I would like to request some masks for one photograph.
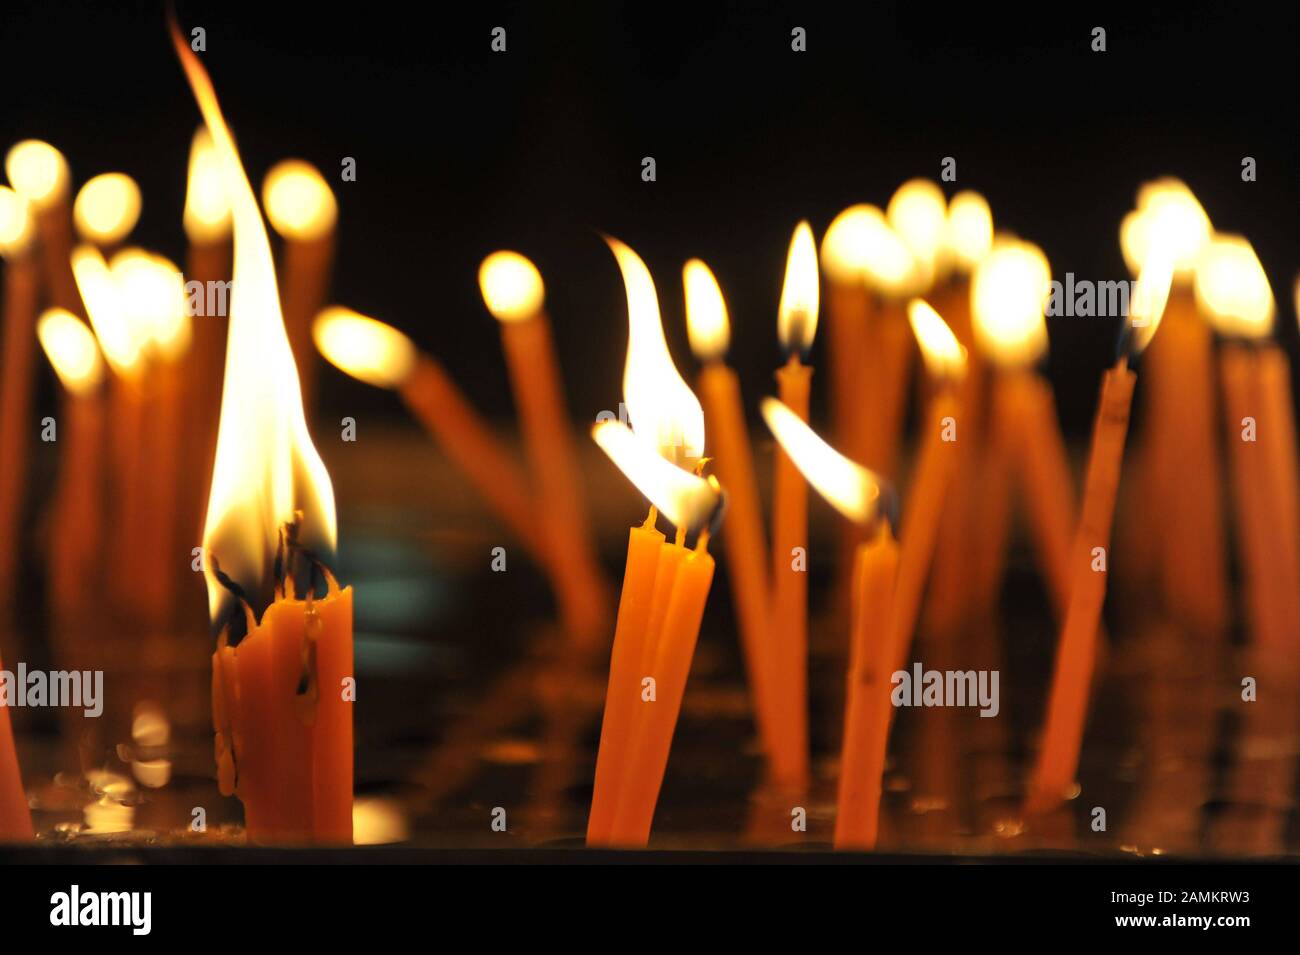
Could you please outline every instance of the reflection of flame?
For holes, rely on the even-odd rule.
[[[388,325],[339,306],[333,306],[322,311],[315,320],[312,331],[314,341],[323,357],[347,374],[371,385],[389,389],[398,387],[410,376],[416,357],[414,345],[405,335]]]
[[[788,353],[806,353],[812,344],[817,326],[819,306],[819,286],[816,245],[810,225],[805,221],[799,223],[792,237],[789,249],[778,315],[778,336],[783,349]]]
[[[1203,250],[1195,272],[1195,295],[1201,310],[1222,334],[1255,339],[1266,337],[1272,330],[1275,308],[1273,296],[1266,274],[1251,244],[1242,236],[1217,234]]]
[[[83,321],[63,309],[53,308],[43,313],[37,323],[37,335],[44,351],[61,383],[73,394],[81,395],[92,394],[103,378],[103,362],[93,334]]]
[[[252,187],[243,168],[208,75],[172,21],[173,43],[194,93],[220,162],[222,178],[231,207],[234,236],[234,255],[228,343],[216,456],[203,533],[210,611],[215,621],[227,597],[210,564],[214,557],[224,573],[251,593],[265,587],[281,528],[301,511],[304,517],[299,537],[305,547],[318,553],[332,551],[336,541],[336,516],[331,481],[308,433],[297,372],[283,322],[271,248]]]
[[[698,360],[707,361],[721,358],[727,351],[729,344],[729,322],[725,302],[716,279],[706,263],[698,259],[692,259],[686,263],[683,269],[683,279],[686,306],[688,335],[692,350]]]
[[[1051,291],[1049,266],[1045,256],[1038,247],[1026,242],[1004,239],[997,242],[975,271],[972,286],[972,319],[976,340],[987,353],[1003,364],[1021,365],[1032,363],[1044,353],[1048,344],[1044,310]]]
[[[909,303],[908,314],[910,323],[921,350],[927,368],[933,376],[940,379],[958,377],[965,372],[966,350],[959,342],[949,327],[935,309],[922,299],[914,299]]]
[[[544,299],[544,287],[541,276],[534,264],[524,256],[510,251],[498,251],[488,256],[480,265],[479,280],[481,293],[490,312],[500,321],[521,321],[532,317],[541,309]]]
[[[785,453],[814,488],[845,517],[859,523],[865,523],[874,518],[878,510],[881,497],[881,482],[871,471],[840,454],[812,430],[798,415],[777,399],[765,398],[761,407],[763,417]]]
[[[611,420],[598,423],[591,433],[596,442],[627,477],[664,515],[674,525],[692,532],[704,526],[716,513],[719,502],[719,492],[715,482],[700,477],[665,460],[648,444],[620,422]]]
[[[647,267],[634,251],[616,239],[606,238],[622,272],[628,302],[629,342],[623,382],[624,401],[633,427],[639,437],[656,447],[661,455],[671,461],[688,464],[704,454],[704,417],[701,405],[674,365],[664,336],[654,284]]]

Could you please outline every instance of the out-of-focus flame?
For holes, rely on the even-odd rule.
[[[183,276],[174,264],[164,257],[136,248],[128,248],[116,253],[110,263],[110,269],[128,323],[134,330],[133,337],[155,356],[170,361],[180,357],[189,347],[191,336],[191,322],[187,308]]]
[[[778,399],[768,397],[761,403],[761,412],[769,428],[786,454],[812,486],[845,517],[860,524],[868,523],[875,518],[880,508],[881,496],[881,481],[873,472],[842,455],[823,440],[795,413]]]
[[[311,164],[301,160],[289,159],[276,164],[267,174],[263,184],[263,203],[272,226],[282,238],[307,241],[323,237],[333,229],[337,218],[337,201],[321,173]]]
[[[200,127],[193,136],[189,157],[187,186],[183,222],[186,234],[193,243],[208,243],[224,240],[229,236],[231,228],[231,211],[221,172],[220,161],[206,127]]]
[[[997,242],[975,271],[972,286],[972,315],[975,337],[981,348],[1001,364],[1018,366],[1032,363],[1045,352],[1048,342],[1044,312],[1051,290],[1050,268],[1043,252],[1035,245],[1017,240],[1003,239]]]
[[[884,294],[895,297],[917,289],[927,281],[923,264],[917,260],[901,237],[892,229],[879,207],[859,203],[846,209],[832,221],[823,240],[821,251],[822,265],[832,280],[839,282],[866,282]]]
[[[136,378],[145,342],[139,324],[132,322],[122,300],[120,288],[100,251],[95,246],[83,245],[75,248],[71,258],[72,271],[93,330],[107,362],[117,376],[130,380]]]
[[[932,270],[942,267],[941,257],[945,250],[945,238],[947,219],[947,203],[941,188],[931,180],[919,178],[907,181],[896,190],[887,207],[886,213],[889,224],[907,245],[916,259]]]
[[[136,225],[141,211],[141,194],[138,186],[132,178],[126,174],[113,172],[95,176],[82,186],[74,200],[73,217],[79,235],[85,240],[111,246],[124,239]]]
[[[653,446],[620,422],[608,419],[597,424],[592,429],[592,437],[622,472],[664,515],[671,523],[690,532],[706,526],[716,512],[720,502],[720,492],[715,481],[700,477],[664,459]]]
[[[817,264],[817,248],[809,222],[802,221],[796,227],[790,244],[778,314],[778,338],[786,353],[806,353],[812,344],[817,326],[819,306],[819,282]]]
[[[103,362],[93,333],[82,320],[62,308],[51,308],[42,314],[37,323],[37,335],[44,351],[59,380],[68,391],[79,396],[93,394],[103,379]]]
[[[212,561],[219,561],[222,572],[250,593],[265,591],[282,527],[301,513],[299,542],[317,555],[333,554],[337,532],[333,488],[323,463],[310,438],[303,409],[299,379],[283,321],[270,242],[256,200],[207,73],[172,20],[170,25],[174,44],[213,141],[233,219],[234,255],[228,343],[215,462],[203,533],[210,614],[217,621],[229,596],[215,574]]]
[[[635,433],[658,449],[660,455],[672,462],[688,466],[704,454],[704,417],[700,402],[683,379],[672,360],[663,331],[654,284],[647,267],[635,252],[617,239],[606,238],[617,260],[624,281],[628,303],[629,339],[623,382],[624,402]]]
[[[1190,280],[1202,249],[1211,238],[1212,228],[1208,215],[1189,188],[1178,179],[1166,178],[1146,183],[1138,192],[1138,208],[1127,215],[1121,223],[1121,247],[1125,261],[1132,274],[1138,274],[1148,256],[1157,250],[1172,257],[1175,280]]]
[[[725,303],[721,290],[714,275],[706,264],[698,259],[692,259],[685,264],[683,271],[688,336],[692,350],[698,360],[705,362],[723,358],[729,346],[729,320]]]
[[[1200,309],[1221,333],[1227,336],[1261,340],[1271,334],[1275,313],[1275,303],[1266,274],[1251,244],[1240,235],[1216,234],[1203,250],[1195,272],[1194,292]]]
[[[965,373],[967,353],[950,328],[934,308],[920,298],[911,300],[908,307],[908,317],[928,370],[933,377],[940,379],[960,378]]]
[[[1174,273],[1173,257],[1169,249],[1155,249],[1146,257],[1137,281],[1130,306],[1131,339],[1129,349],[1132,354],[1140,354],[1149,344],[1160,324],[1167,304]]]
[[[409,337],[388,325],[340,306],[332,306],[322,311],[314,321],[312,332],[315,343],[323,357],[350,376],[377,387],[388,389],[400,387],[408,378],[415,364],[416,350]]]
[[[481,293],[489,312],[499,320],[505,322],[526,320],[539,313],[544,301],[544,286],[542,278],[535,265],[527,257],[512,251],[497,251],[485,258],[480,267],[478,276]]]
[[[39,211],[66,197],[69,186],[70,174],[66,160],[58,150],[48,143],[37,140],[25,140],[14,145],[6,155],[5,164],[6,174],[15,191],[24,196],[35,210]]]
[[[0,255],[8,257],[20,254],[26,250],[30,244],[33,231],[33,225],[28,202],[21,194],[5,186],[0,186]]]
[[[945,235],[945,243],[959,268],[966,271],[972,271],[992,247],[994,231],[991,210],[983,195],[971,190],[964,190],[954,195],[948,207]]]

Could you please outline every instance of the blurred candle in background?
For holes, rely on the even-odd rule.
[[[141,212],[141,196],[139,188],[131,177],[122,173],[112,172],[96,176],[87,181],[78,192],[73,205],[73,217],[77,234],[81,241],[94,244],[106,252],[114,251],[136,226]]]
[[[6,174],[14,190],[29,201],[39,237],[41,269],[47,292],[48,304],[61,307],[76,314],[81,314],[81,304],[69,267],[69,257],[72,247],[70,176],[68,165],[62,154],[50,144],[39,140],[25,140],[12,147],[6,156],[5,163]]]

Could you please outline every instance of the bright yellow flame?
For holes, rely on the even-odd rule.
[[[499,251],[491,254],[481,264],[478,277],[481,293],[489,311],[494,317],[503,322],[520,321],[533,317],[543,308],[544,288],[542,277],[533,263],[523,255],[510,251]]]
[[[136,376],[145,342],[138,325],[132,322],[121,298],[121,292],[112,272],[98,249],[88,244],[75,248],[71,258],[72,270],[92,327],[101,349],[110,367],[120,377],[131,379]]]
[[[1133,328],[1130,352],[1139,355],[1149,344],[1160,324],[1166,307],[1174,274],[1172,251],[1166,249],[1156,249],[1146,257],[1134,290],[1129,319]]]
[[[78,233],[84,240],[106,245],[114,244],[124,239],[136,225],[141,211],[141,194],[138,186],[130,176],[122,173],[105,173],[88,180],[79,191],[74,201],[73,216]]]
[[[326,359],[347,374],[371,385],[387,389],[399,388],[410,375],[416,360],[416,349],[406,335],[386,324],[343,307],[333,306],[322,311],[314,321],[312,332],[316,347]]]
[[[982,195],[974,191],[966,190],[955,194],[948,206],[945,241],[958,266],[965,271],[973,270],[993,246],[993,221],[990,207]]]
[[[60,200],[66,198],[70,176],[66,160],[58,150],[48,143],[37,140],[25,140],[14,145],[9,151],[5,160],[6,174],[14,189],[28,200],[34,209],[39,211]]]
[[[337,202],[322,174],[311,164],[301,160],[289,159],[276,164],[267,174],[263,184],[263,202],[272,227],[285,239],[308,241],[323,237],[333,229],[337,218]]]
[[[972,286],[972,315],[975,337],[981,348],[1000,363],[1017,366],[1031,364],[1045,352],[1048,343],[1044,310],[1051,291],[1050,268],[1043,252],[1035,245],[1017,240],[1002,239],[997,242],[975,271]]]
[[[846,518],[858,523],[867,523],[877,515],[881,494],[881,482],[870,470],[840,454],[811,429],[799,416],[779,400],[768,397],[761,404],[762,415],[776,439],[790,459],[813,487]]]
[[[1259,340],[1269,335],[1273,326],[1275,310],[1274,300],[1266,274],[1251,244],[1239,235],[1216,234],[1203,251],[1195,272],[1195,295],[1200,309],[1223,335]]]
[[[823,240],[821,252],[823,266],[832,280],[839,282],[865,281],[884,294],[896,297],[927,282],[924,265],[915,258],[906,244],[889,225],[883,212],[875,206],[859,204],[844,210],[833,220]]]
[[[729,346],[729,320],[724,298],[716,279],[707,265],[699,259],[692,259],[685,264],[683,271],[688,336],[692,350],[698,360],[705,362],[723,358]]]
[[[803,221],[796,226],[789,248],[778,317],[778,337],[785,352],[805,352],[811,347],[817,326],[819,305],[819,283],[817,263],[817,248],[809,222]]]
[[[947,203],[941,188],[931,180],[919,178],[907,181],[895,191],[887,207],[886,214],[890,225],[903,240],[916,258],[931,269],[939,267],[941,254],[945,251],[945,238],[947,219]]]
[[[1207,214],[1188,187],[1177,179],[1167,178],[1145,183],[1138,193],[1138,208],[1127,215],[1121,224],[1121,248],[1127,265],[1133,274],[1138,274],[1147,257],[1157,250],[1172,257],[1175,280],[1190,280],[1202,249],[1210,239],[1213,231]]]
[[[214,558],[231,579],[254,591],[263,584],[283,526],[301,512],[300,539],[305,547],[322,554],[333,550],[337,537],[335,502],[329,476],[311,440],[304,415],[299,379],[283,321],[271,248],[254,193],[220,109],[209,77],[173,20],[171,27],[173,42],[201,110],[219,160],[225,191],[231,202],[234,235],[233,290],[216,456],[203,533],[210,611],[215,620],[228,596],[210,566]]]
[[[621,270],[628,302],[629,340],[623,380],[624,400],[632,426],[636,433],[657,447],[664,458],[675,463],[689,465],[704,454],[704,418],[701,405],[674,365],[665,339],[653,280],[645,264],[635,252],[617,239],[606,238]]]
[[[658,452],[654,445],[639,437],[630,429],[615,419],[597,423],[592,430],[592,437],[622,472],[664,515],[671,523],[688,531],[698,530],[709,522],[717,510],[720,494],[715,484],[667,461]]]
[[[68,391],[79,396],[92,394],[103,378],[103,363],[94,335],[84,322],[69,312],[59,308],[52,308],[43,313],[37,322],[37,336],[47,357],[61,382]]]
[[[23,196],[8,187],[0,186],[0,255],[7,257],[21,253],[30,245],[33,230],[29,204]]]
[[[965,374],[967,353],[947,324],[933,307],[920,298],[911,300],[908,307],[909,322],[920,347],[929,373],[935,378],[944,379],[958,378]]]
[[[208,243],[224,240],[231,231],[231,211],[222,176],[220,161],[206,128],[201,126],[193,136],[189,158],[187,185],[183,222],[185,231],[191,242]]]
[[[192,325],[188,313],[183,277],[179,269],[166,258],[137,248],[127,248],[113,256],[110,269],[120,297],[121,306],[140,344],[165,360],[176,360],[189,348]]]

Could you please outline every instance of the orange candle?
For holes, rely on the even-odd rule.
[[[583,484],[578,469],[548,317],[543,309],[544,292],[541,276],[531,261],[514,252],[496,252],[483,261],[479,273],[479,285],[489,310],[500,322],[502,341],[513,390],[516,409],[522,423],[525,444],[557,576],[559,605],[567,629],[580,646],[590,649],[607,624],[608,596],[606,583],[595,558],[595,550],[584,506]]]
[[[776,448],[774,470],[772,630],[774,651],[769,681],[774,697],[774,750],[771,768],[772,782],[780,788],[796,792],[806,789],[809,779],[809,753],[807,699],[807,491],[803,478],[781,447]],[[810,348],[816,329],[818,310],[818,288],[816,248],[810,226],[804,221],[796,228],[790,247],[779,313],[779,339],[790,358],[776,374],[780,400],[804,421],[808,418],[812,368],[803,364],[799,356]]]
[[[352,704],[357,692],[352,666],[352,599],[316,556],[334,552],[337,530],[332,484],[308,432],[294,359],[281,313],[269,240],[256,201],[207,74],[173,19],[169,24],[174,45],[212,137],[232,211],[235,252],[233,283],[240,292],[232,307],[217,449],[203,537],[210,617],[222,633],[213,661],[213,709],[219,777],[223,792],[235,792],[244,803],[250,837],[256,841],[352,842]],[[321,577],[327,592],[314,594]]]
[[[0,704],[0,843],[33,840],[34,834],[30,812],[22,782],[8,706]]]
[[[36,262],[29,254],[34,229],[26,198],[5,187],[0,187],[0,256],[4,261],[4,295],[0,310],[0,459],[4,463],[0,471],[0,619],[10,609],[17,571],[20,546],[20,527],[29,435],[31,431],[30,408],[32,399],[34,334],[38,289]]]
[[[881,482],[870,471],[831,448],[789,407],[771,398],[764,400],[761,412],[777,441],[806,478],[845,518],[868,531],[855,553],[850,620],[850,657],[835,846],[868,848],[874,845],[889,717],[888,624],[899,560],[898,549],[889,528]]]
[[[46,291],[46,303],[80,315],[81,303],[68,265],[72,244],[72,227],[70,201],[70,174],[66,160],[56,148],[40,140],[25,140],[12,147],[6,156],[5,170],[13,189],[29,201],[39,239],[40,267]]]
[[[284,241],[280,271],[281,292],[286,326],[298,369],[305,406],[314,410],[316,396],[317,358],[311,339],[311,322],[326,303],[334,257],[337,201],[325,178],[316,167],[302,160],[293,159],[279,162],[269,170],[263,183],[262,197],[268,220]]]

